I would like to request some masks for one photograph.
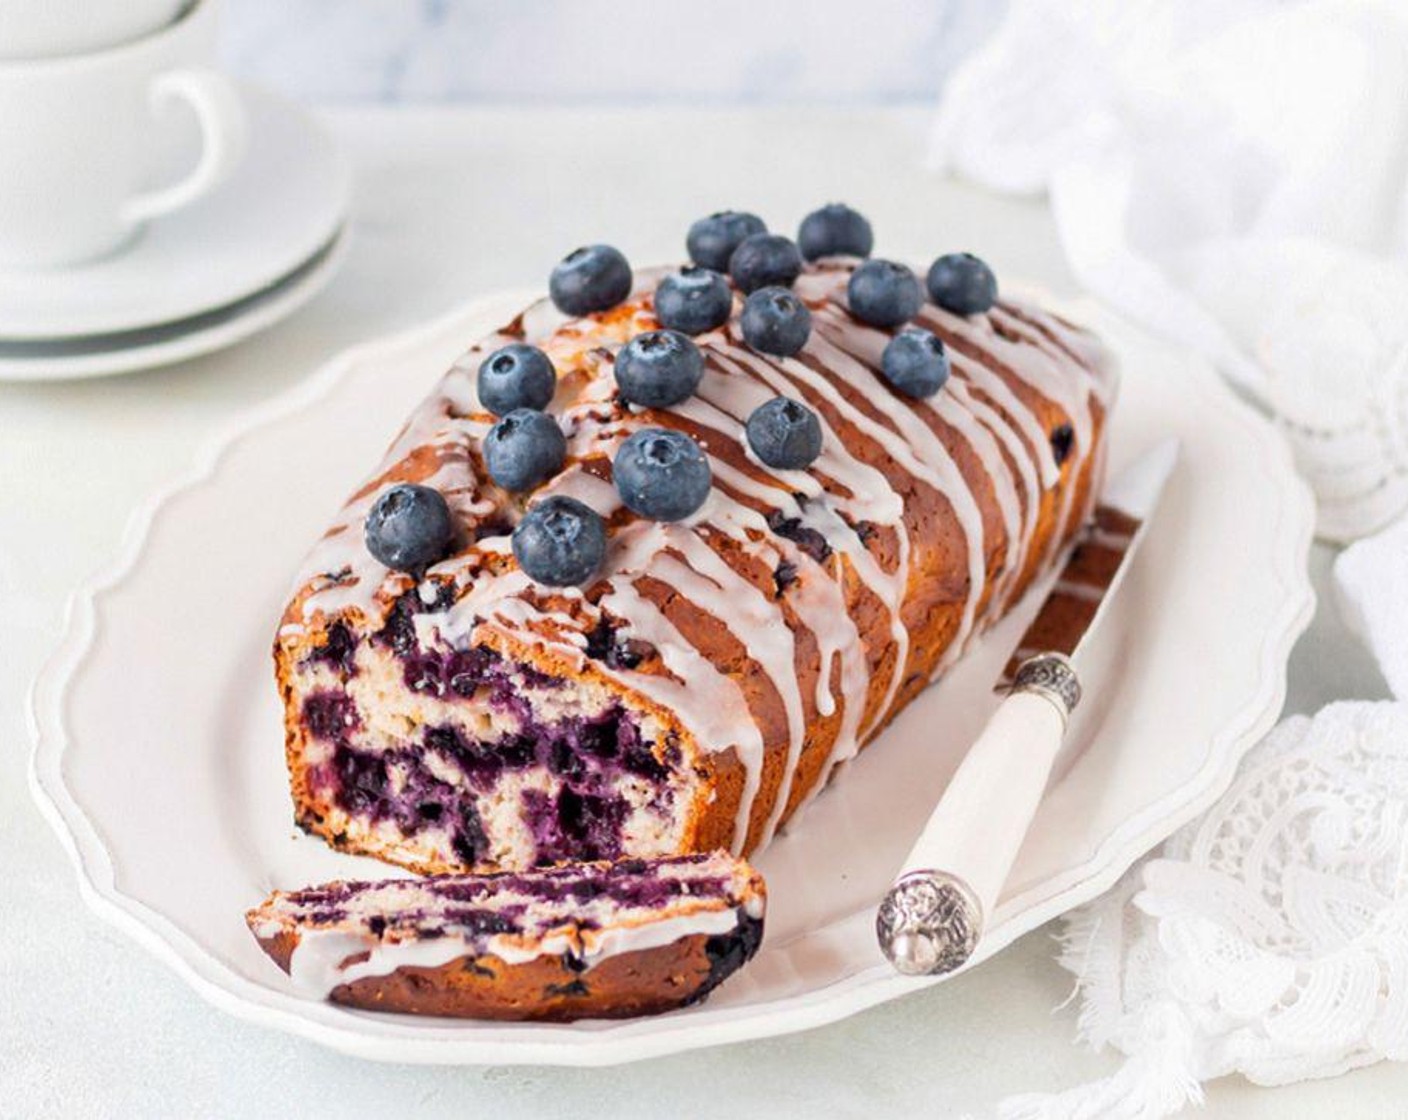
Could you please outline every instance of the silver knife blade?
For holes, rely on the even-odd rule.
[[[1109,483],[1088,524],[1070,553],[1051,590],[1008,661],[995,687],[998,692],[1008,689],[1022,663],[1041,653],[1059,653],[1075,660],[1087,639],[1096,629],[1126,571],[1178,459],[1179,441],[1170,437],[1155,445]]]

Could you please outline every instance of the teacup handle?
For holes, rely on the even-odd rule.
[[[133,224],[182,208],[212,190],[227,178],[243,157],[246,146],[246,115],[236,86],[225,74],[210,68],[192,68],[168,71],[153,80],[148,97],[155,110],[173,101],[185,101],[195,113],[202,133],[202,151],[197,165],[186,177],[172,185],[134,197],[123,208],[123,218]]]

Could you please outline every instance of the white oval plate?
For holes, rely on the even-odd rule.
[[[77,861],[83,893],[95,910],[167,961],[206,998],[235,1014],[365,1057],[398,1062],[607,1064],[819,1026],[932,982],[894,976],[875,948],[872,909],[993,700],[988,688],[1037,601],[1033,596],[921,699],[758,862],[771,887],[767,938],[758,957],[702,1006],[651,1019],[559,1025],[501,1024],[378,1015],[300,998],[245,931],[241,913],[269,890],[341,875],[387,874],[381,865],[337,854],[294,832],[283,770],[281,724],[268,655],[274,625],[299,560],[414,404],[469,341],[511,316],[529,295],[480,301],[427,328],[348,351],[291,393],[258,410],[207,451],[190,481],[152,500],[136,517],[117,565],[73,596],[68,635],[32,692],[34,792]],[[1276,434],[1198,361],[1157,346],[1090,304],[1078,304],[1067,312],[1101,331],[1124,361],[1124,390],[1113,427],[1112,468],[1169,432],[1182,438],[1183,459],[1108,623],[1069,746],[975,963],[1051,917],[1104,891],[1140,855],[1211,803],[1227,786],[1240,755],[1274,722],[1283,701],[1285,661],[1314,604],[1304,565],[1312,529],[1312,504]]]

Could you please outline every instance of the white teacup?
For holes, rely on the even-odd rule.
[[[244,153],[245,119],[237,90],[228,78],[214,68],[215,8],[214,0],[202,0],[176,22],[139,40],[97,52],[58,58],[0,62],[0,267],[40,267],[75,263],[103,255],[121,245],[145,220],[189,205],[226,179]],[[175,152],[184,147],[187,171],[183,178],[171,173]],[[193,154],[192,119],[199,130],[199,157]]]
[[[86,53],[125,43],[155,32],[174,21],[191,0],[0,0],[0,59],[38,58]]]

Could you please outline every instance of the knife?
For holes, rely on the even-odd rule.
[[[963,965],[971,956],[1037,810],[1071,714],[1081,698],[1080,662],[1124,575],[1178,457],[1178,440],[1168,439],[1149,450],[1108,486],[1091,520],[1005,668],[996,689],[1007,694],[963,759],[879,908],[875,925],[881,950],[899,972],[910,975],[945,974]]]

